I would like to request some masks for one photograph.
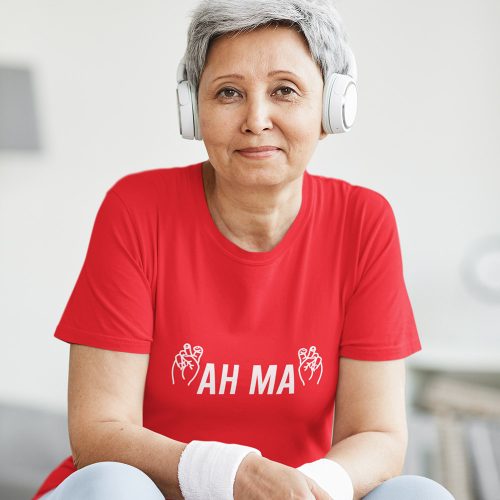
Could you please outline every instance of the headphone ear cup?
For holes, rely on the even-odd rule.
[[[194,139],[194,125],[190,92],[189,86],[187,81],[180,81],[177,86],[177,103],[179,127],[179,131],[182,137],[186,139]]]
[[[192,108],[193,115],[194,131],[194,137],[197,141],[202,139],[199,123],[199,118],[197,100],[197,93],[192,87],[190,83],[191,90]]]
[[[199,130],[199,125],[197,105],[197,96],[190,82],[188,81],[184,62],[184,58],[182,58],[177,69],[177,80],[178,84],[176,88],[179,129],[179,131],[183,138],[192,140],[193,139],[201,140],[201,136]]]
[[[348,132],[354,123],[357,111],[357,93],[356,84],[353,78],[348,75],[333,73],[327,79],[324,85],[323,94],[322,125],[325,132],[333,134],[338,133]]]
[[[342,74],[334,73],[329,76],[324,84],[323,99],[323,109],[322,122],[323,128],[326,133],[339,133],[348,132],[354,124],[357,111],[357,87],[358,75],[356,59],[352,50],[349,45],[345,45],[346,55],[348,63],[348,74]]]

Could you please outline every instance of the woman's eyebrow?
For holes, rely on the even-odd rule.
[[[218,77],[213,80],[212,79],[212,84],[221,79],[228,78],[233,78],[241,80],[245,79],[243,75],[234,73],[230,74],[224,75]],[[269,77],[279,73],[282,73],[291,75],[300,80],[300,78],[298,75],[291,71],[285,70],[274,70],[270,72],[269,72],[267,76]]]

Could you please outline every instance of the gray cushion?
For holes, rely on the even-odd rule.
[[[53,412],[19,405],[0,403],[0,499],[25,500],[31,498],[47,475],[65,458],[71,454],[67,426],[67,414]]]

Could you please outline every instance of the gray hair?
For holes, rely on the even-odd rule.
[[[203,70],[210,42],[219,36],[229,33],[237,34],[263,26],[282,25],[291,27],[302,33],[308,43],[313,60],[319,65],[324,81],[330,73],[351,74],[351,70],[347,50],[347,38],[341,18],[333,4],[333,0],[201,0],[197,7],[191,12],[192,18],[188,31],[186,52],[184,58],[188,80],[197,92]]]

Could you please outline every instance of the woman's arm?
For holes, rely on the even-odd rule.
[[[401,474],[404,464],[406,454],[408,437],[405,400],[405,384],[406,376],[404,359],[385,361],[362,361],[341,357],[339,363],[339,377],[336,396],[332,447],[326,457],[339,463],[348,473],[353,483],[354,491],[354,500],[358,500],[384,481]]]
[[[143,399],[145,382],[149,360],[149,354],[134,354],[100,349],[71,343],[68,388],[68,424],[70,444],[75,465],[78,469],[90,464],[103,461],[116,461],[131,465],[145,472],[155,483],[167,499],[183,500],[177,476],[178,465],[181,454],[187,444],[172,439],[143,427]]]
[[[143,427],[142,419],[144,387],[150,355],[118,352],[75,344],[71,344],[68,389],[68,411],[70,444],[75,465],[79,469],[90,464],[103,461],[116,461],[131,465],[145,472],[155,483],[168,500],[183,500],[177,473],[181,455],[188,443],[177,441]],[[326,500],[330,497],[317,484],[294,469],[251,453],[240,463],[234,485],[235,498],[281,499],[291,492],[297,493],[297,497]]]

